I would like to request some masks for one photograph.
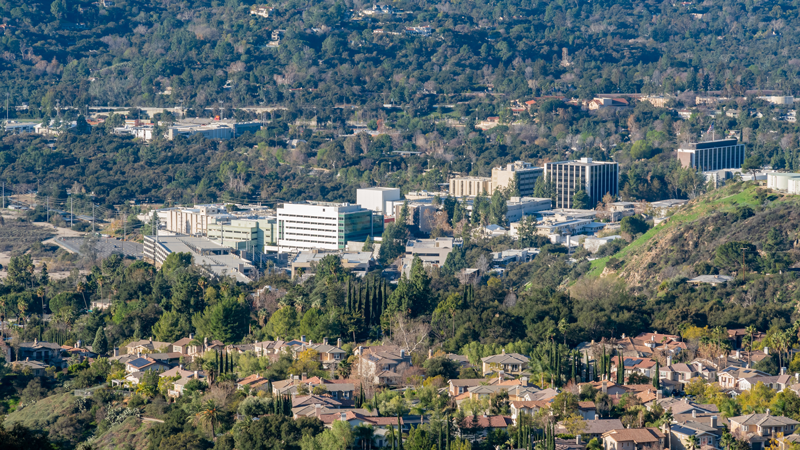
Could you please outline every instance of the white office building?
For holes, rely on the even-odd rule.
[[[507,203],[507,207],[506,218],[509,223],[520,221],[525,215],[532,215],[536,212],[552,209],[552,200],[548,198],[518,197],[510,197]]]
[[[280,252],[311,250],[344,250],[348,241],[363,241],[370,237],[380,236],[383,231],[383,216],[357,205],[341,203],[312,202],[314,203],[296,204],[288,203],[277,209],[277,239]]]
[[[401,196],[400,189],[396,188],[380,187],[371,187],[373,188],[357,189],[357,204],[369,210],[377,212],[386,215],[392,215],[391,208],[387,207],[387,202],[397,201],[401,200]]]

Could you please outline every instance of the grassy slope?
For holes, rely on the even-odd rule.
[[[669,234],[679,231],[682,225],[692,222],[713,212],[723,212],[732,211],[741,206],[748,205],[754,208],[758,206],[760,202],[755,197],[757,186],[745,185],[743,190],[740,185],[734,184],[712,192],[690,202],[675,212],[668,221],[653,228],[612,256],[625,262],[622,268],[618,272],[624,275],[625,272],[635,269],[640,262],[639,258],[645,249]],[[610,257],[606,257],[592,261],[592,268],[587,276],[596,277],[602,274]],[[795,201],[795,197],[785,196],[774,201],[779,202]]]
[[[66,393],[48,397],[40,400],[33,404],[25,407],[7,415],[4,424],[7,428],[16,423],[20,423],[26,427],[43,430],[47,430],[60,416],[71,414],[74,408],[74,396],[70,393]]]
[[[156,423],[152,422],[143,422],[139,419],[134,417],[129,417],[122,423],[111,428],[105,433],[97,438],[92,444],[94,449],[116,449],[121,447],[124,443],[128,443],[132,445],[134,449],[139,450],[146,448],[148,444],[147,433]]]

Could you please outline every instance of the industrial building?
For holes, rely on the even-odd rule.
[[[537,179],[543,172],[543,168],[535,167],[529,163],[521,161],[508,164],[504,167],[496,167],[492,169],[491,184],[492,189],[491,194],[498,189],[503,189],[508,190],[515,182],[519,196],[525,197],[533,195],[534,187]]]
[[[791,194],[800,194],[800,173],[776,173],[767,173],[767,187],[773,189],[779,190]]]
[[[740,169],[745,159],[745,148],[744,144],[740,144],[737,139],[723,139],[697,143],[686,144],[686,146],[677,150],[677,156],[681,164],[685,168],[692,168],[702,172],[726,169]]]
[[[170,253],[189,253],[192,257],[192,263],[206,272],[209,276],[216,277],[232,276],[237,282],[247,283],[253,281],[257,275],[255,267],[246,260],[231,253],[231,249],[204,238],[185,236],[144,236],[144,260],[153,264],[159,269]]]
[[[348,241],[364,241],[369,237],[375,238],[383,233],[383,215],[375,213],[358,205],[343,203],[309,202],[304,204],[288,203],[277,209],[277,239],[280,252],[307,250],[344,250]]]
[[[555,194],[555,208],[564,208],[569,209],[573,208],[573,197],[577,191],[582,190],[586,192],[590,199],[590,206],[592,207],[601,201],[606,194],[616,197],[619,192],[619,168],[617,162],[604,162],[594,161],[590,158],[581,158],[580,160],[545,163],[544,172],[548,182],[552,184]]]

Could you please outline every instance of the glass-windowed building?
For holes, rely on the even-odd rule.
[[[315,202],[302,204],[286,204],[282,207],[277,209],[277,237],[278,247],[281,252],[304,250],[344,250],[348,241],[364,241],[369,237],[381,236],[383,229],[383,215],[358,206],[345,203],[333,203]]]

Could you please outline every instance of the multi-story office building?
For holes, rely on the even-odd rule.
[[[493,193],[492,184],[492,179],[489,177],[477,177],[470,176],[466,177],[456,177],[449,180],[451,195],[455,197],[474,197],[482,194],[485,195],[490,195]]]
[[[280,252],[299,250],[344,250],[348,241],[363,241],[370,237],[380,236],[383,231],[383,216],[360,206],[346,203],[333,203],[315,202],[304,204],[286,204],[282,207],[277,209],[277,236],[278,246]]]
[[[535,167],[529,163],[521,161],[516,162],[508,164],[504,167],[496,167],[492,169],[491,185],[493,190],[500,189],[509,189],[515,181],[516,182],[519,196],[525,197],[533,195],[534,187],[537,179],[543,173],[543,169],[539,167]]]
[[[684,168],[690,167],[703,172],[720,170],[725,169],[736,169],[741,168],[745,158],[745,145],[738,143],[737,139],[725,139],[704,142],[687,144],[685,148],[681,148],[677,150],[677,155],[679,160]]]
[[[276,218],[263,218],[257,219],[231,220],[229,224],[225,224],[221,223],[208,225],[208,238],[213,241],[226,246],[239,250],[264,252],[266,245],[275,245],[275,236]]]
[[[577,191],[582,190],[586,192],[590,198],[590,203],[592,207],[601,201],[606,194],[616,197],[619,191],[619,170],[617,162],[600,162],[594,161],[590,158],[581,158],[580,160],[549,163],[545,164],[544,170],[548,183],[552,183],[555,194],[555,208],[573,208],[573,197]]]
[[[230,215],[222,205],[205,204],[207,205],[197,205],[193,208],[180,208],[172,209],[167,211],[166,226],[166,230],[176,233],[190,235],[206,235],[209,225],[221,222],[227,222],[235,217]]]
[[[552,205],[551,198],[514,197],[510,197],[507,202],[507,207],[506,218],[509,223],[517,222],[527,215],[531,215],[537,212],[551,209]]]

